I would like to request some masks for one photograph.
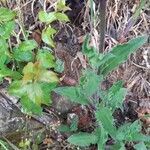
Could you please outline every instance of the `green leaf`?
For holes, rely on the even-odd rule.
[[[46,50],[39,50],[39,51],[36,57],[37,57],[37,61],[40,62],[41,65],[45,68],[54,68],[56,66],[55,61],[55,57],[51,54],[52,53]]]
[[[116,81],[118,82],[114,83],[112,87],[106,91],[100,91],[100,96],[102,100],[106,103],[106,106],[110,107],[112,110],[114,112],[116,108],[122,108],[122,104],[125,98],[127,91],[124,87],[123,89],[123,82],[121,81]]]
[[[38,105],[31,100],[31,98],[30,100],[26,94],[25,96],[21,97],[21,102],[20,100],[21,104],[21,105],[23,109],[21,110],[25,113],[30,114],[41,115],[42,113],[42,107],[41,109],[40,105]]]
[[[4,65],[8,57],[7,55],[8,53],[8,45],[6,41],[6,40],[1,37],[0,38],[0,69],[3,68]]]
[[[20,98],[23,96],[25,91],[24,92],[24,88],[21,87],[23,86],[21,81],[19,80],[20,81],[17,80],[15,81],[13,81],[9,86],[8,90],[9,94],[16,96]]]
[[[66,14],[58,12],[56,12],[55,15],[58,20],[62,22],[68,22],[69,20],[68,16]]]
[[[20,73],[16,71],[13,71],[5,66],[2,66],[4,67],[0,69],[0,78],[9,77],[11,77],[13,79],[20,79],[22,77]]]
[[[9,38],[11,34],[14,29],[15,25],[15,22],[13,21],[8,21],[10,22],[5,22],[0,25],[0,36],[5,39],[8,39]]]
[[[123,142],[119,142],[115,143],[115,144],[111,146],[111,150],[126,150],[126,149]]]
[[[140,125],[139,121],[135,121],[132,123],[127,123],[122,126],[117,130],[116,139],[120,141],[130,141],[128,142],[133,141],[149,141],[150,139],[150,137],[142,134],[141,131],[141,123]]]
[[[145,146],[144,142],[141,142],[137,144],[133,147],[137,150],[147,150],[146,145]]]
[[[0,9],[0,22],[6,22],[11,20],[15,18],[16,14],[15,12],[10,10],[10,9],[2,7]]]
[[[102,125],[101,127],[97,128],[95,132],[95,135],[96,133],[99,138],[98,143],[97,141],[98,149],[99,150],[104,150],[105,148],[106,141],[108,140],[108,133],[107,132],[103,127]]]
[[[44,42],[52,47],[55,47],[55,44],[53,40],[53,36],[56,32],[56,30],[50,27],[47,28],[42,31],[42,38],[43,42]]]
[[[104,63],[100,65],[100,73],[105,76],[110,72],[120,65],[121,63],[125,62],[128,58],[130,54],[134,52],[139,48],[145,43],[147,42],[148,36],[142,36],[131,40],[127,43],[120,45],[115,46],[112,50],[105,55],[102,60],[103,62]],[[112,57],[109,56],[111,55],[116,56],[111,58]]]
[[[85,38],[85,39],[82,46],[82,51],[87,57],[89,62],[93,69],[94,68],[98,68],[100,64],[103,57],[103,54],[98,53],[98,49],[97,51],[96,48],[92,47],[89,46],[89,42],[90,38],[88,34]]]
[[[61,73],[64,71],[64,62],[59,59],[57,59],[56,62],[55,68],[54,68],[56,72]]]
[[[85,96],[80,93],[80,89],[76,87],[59,87],[53,90],[55,91],[55,92],[59,94],[68,98],[73,102],[75,102],[81,104],[86,104],[84,105],[88,104],[88,100]]]
[[[72,10],[70,8],[66,6],[66,1],[64,0],[58,0],[57,3],[56,7],[55,7],[57,12],[62,11],[64,12],[68,10]]]
[[[41,22],[50,23],[58,19],[56,17],[55,15],[55,12],[52,12],[48,13],[44,11],[40,11],[39,14],[39,19]]]
[[[98,137],[93,133],[89,133],[81,132],[77,134],[74,134],[68,138],[68,142],[70,142],[72,144],[79,146],[90,146],[92,144],[96,144],[98,140]]]
[[[32,51],[28,51],[24,52],[25,51],[21,51],[18,49],[16,49],[13,54],[14,59],[18,61],[24,62],[28,62],[33,60],[34,59],[33,52]]]
[[[33,50],[34,49],[38,47],[38,45],[35,40],[27,40],[22,42],[21,42],[18,48],[20,51],[24,51],[24,52]]]
[[[13,54],[14,58],[18,61],[23,61],[28,62],[33,60],[33,54],[32,50],[36,48],[37,48],[38,45],[37,44],[34,40],[29,40],[22,42],[19,46],[19,47],[14,49],[14,53]]]
[[[96,118],[100,125],[102,124],[103,128],[108,132],[109,135],[110,133],[111,137],[115,138],[116,134],[116,127],[114,126],[114,122],[113,118],[112,113],[107,107],[100,107],[99,109],[98,107],[98,111],[97,109],[95,116],[96,114]]]
[[[88,97],[92,96],[99,88],[100,84],[100,81],[102,81],[102,76],[99,76],[94,72],[90,70],[86,70],[83,74],[83,75],[80,79],[80,87],[82,87],[82,91],[81,92],[83,93]]]
[[[53,82],[54,83],[40,83],[41,88],[43,92],[43,97],[42,104],[48,105],[49,106],[52,102],[52,98],[51,93],[54,89],[55,87],[56,89],[57,83]]]

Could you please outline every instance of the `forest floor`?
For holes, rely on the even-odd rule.
[[[135,53],[130,56],[127,62],[122,65],[116,70],[109,74],[104,83],[104,87],[107,88],[111,86],[115,81],[122,80],[124,81],[124,87],[126,87],[128,91],[124,104],[124,112],[118,111],[115,115],[118,122],[120,124],[126,120],[133,121],[140,118],[146,114],[150,114],[150,45],[146,44]],[[71,10],[66,13],[70,19],[70,23],[61,24],[57,23],[55,26],[59,31],[55,37],[56,46],[53,50],[55,56],[64,61],[65,65],[64,71],[61,76],[65,75],[66,80],[63,81],[62,85],[70,85],[78,82],[81,70],[85,66],[81,49],[83,41],[83,37],[89,32],[92,32],[89,19],[89,3],[77,0],[68,1],[68,4],[72,10]],[[105,52],[111,49],[114,45],[125,42],[139,35],[150,34],[150,3],[148,2],[142,10],[138,19],[132,27],[129,21],[139,4],[140,0],[125,0],[121,1],[115,0],[109,0],[107,8],[107,21],[105,41]],[[40,150],[48,149],[53,150],[74,150],[80,148],[70,145],[66,140],[69,134],[67,134],[56,132],[59,122],[69,123],[69,120],[72,115],[78,115],[79,119],[79,128],[83,130],[89,130],[93,127],[90,123],[92,117],[89,108],[85,108],[77,105],[73,106],[57,94],[53,94],[53,103],[51,107],[45,107],[44,111],[47,113],[54,114],[57,119],[56,124],[52,124],[50,128],[45,130],[40,144],[38,144]],[[37,41],[39,47],[44,46],[41,38],[41,34],[43,27],[42,23],[38,19],[38,12],[44,9],[49,10],[51,6],[55,3],[55,0],[0,0],[0,6],[8,7],[13,10],[18,10],[17,19],[25,30],[29,33],[29,37]],[[150,126],[150,119],[148,118],[143,120],[143,132],[150,132],[148,129]],[[95,45],[97,45],[98,32],[95,27],[92,37],[96,38]],[[15,145],[18,141],[13,142],[12,137],[7,137],[10,142]],[[27,134],[22,135],[22,139],[28,138]],[[96,146],[91,146],[90,150],[96,150]],[[32,142],[36,145],[34,139]],[[31,140],[33,138],[30,134]]]

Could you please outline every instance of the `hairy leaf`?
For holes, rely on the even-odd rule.
[[[106,106],[111,108],[113,112],[114,112],[116,108],[122,108],[122,105],[123,101],[125,98],[127,91],[124,87],[123,89],[123,82],[121,81],[117,81],[117,82],[113,84],[111,88],[105,91],[100,91],[100,96],[102,100],[106,103]]]
[[[150,139],[150,137],[142,134],[141,131],[141,125],[139,121],[136,121],[132,123],[127,123],[120,127],[117,132],[116,136],[117,140],[122,141],[149,141]]]
[[[68,138],[68,142],[70,142],[72,144],[79,146],[88,146],[92,144],[96,144],[98,140],[98,137],[93,133],[89,133],[81,132],[77,134],[74,134]]]
[[[100,83],[102,80],[102,76],[98,76],[95,72],[90,70],[86,70],[83,74],[83,75],[80,79],[80,86],[82,91],[81,92],[83,93],[88,97],[92,96],[98,89],[100,85]]]
[[[68,98],[70,98],[68,99],[74,102],[82,104],[88,104],[88,100],[84,95],[80,93],[80,89],[79,89],[76,87],[59,87],[54,90],[54,91],[59,94]]]
[[[83,52],[87,57],[91,66],[94,68],[98,68],[100,64],[102,57],[103,59],[103,54],[98,53],[98,52],[94,47],[90,47],[89,44],[90,37],[87,35],[85,38],[84,42],[82,46],[82,50]]]
[[[96,118],[100,125],[104,126],[103,127],[108,133],[109,134],[114,138],[115,138],[116,134],[116,129],[114,125],[114,121],[113,118],[112,113],[109,108],[105,107],[100,107],[99,109],[98,107],[98,111],[97,109],[95,116],[96,114]]]
[[[122,63],[126,61],[131,53],[135,52],[135,51],[139,48],[146,42],[147,42],[148,36],[142,36],[131,40],[127,43],[120,45],[118,45],[115,47],[108,53],[104,56],[102,60],[103,62],[104,63],[100,65],[100,73],[104,75],[104,76],[106,75],[117,67]],[[111,58],[110,55],[116,56],[112,58]],[[109,58],[111,59],[108,59]]]

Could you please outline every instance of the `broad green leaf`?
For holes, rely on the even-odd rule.
[[[29,99],[27,95],[26,95],[22,97],[21,98],[21,102],[20,100],[21,104],[21,105],[23,109],[21,110],[25,113],[30,114],[41,115],[42,114],[42,110],[41,106],[40,106],[35,103],[30,99]]]
[[[23,61],[27,62],[32,61],[34,56],[33,57],[33,53],[32,50],[36,48],[37,48],[38,45],[37,44],[34,40],[29,40],[22,42],[19,46],[18,48],[14,48],[14,50],[13,57],[18,61]]]
[[[80,89],[77,87],[59,87],[53,90],[55,91],[55,92],[59,94],[68,98],[73,102],[75,102],[81,104],[85,104],[85,105],[89,103],[87,98],[81,93],[80,94]]]
[[[37,67],[36,69],[34,65],[32,62],[29,62],[23,69],[23,75],[24,73],[23,80],[22,78],[23,83],[31,83],[34,79],[34,77],[35,79],[37,74],[36,73],[37,69],[36,71]]]
[[[51,92],[55,89],[53,88],[56,88],[57,83],[40,83],[41,88],[43,91],[43,97],[42,104],[44,104],[49,106],[52,102]]]
[[[56,12],[55,15],[58,20],[62,22],[68,22],[69,20],[68,16],[66,14],[58,12]]]
[[[93,133],[89,133],[81,132],[77,134],[74,134],[68,138],[68,142],[70,142],[72,144],[79,146],[90,146],[92,144],[96,144],[98,140],[98,137]]]
[[[109,135],[110,133],[111,137],[115,138],[116,134],[116,127],[114,126],[114,122],[113,118],[112,113],[107,107],[100,107],[99,109],[98,107],[98,111],[97,109],[95,116],[96,114],[96,118],[100,125],[104,126],[103,127],[108,133]]]
[[[66,0],[58,0],[56,5],[55,8],[57,12],[62,11],[64,12],[68,10],[72,10],[70,8],[66,6]]]
[[[36,58],[38,62],[40,62],[41,65],[46,68],[53,68],[57,65],[55,64],[55,60],[54,56],[51,54],[52,53],[46,50],[39,50],[39,51],[36,57],[38,58]]]
[[[146,145],[145,146],[144,142],[141,142],[139,143],[134,146],[135,150],[147,150]]]
[[[14,59],[18,61],[25,62],[33,61],[34,57],[33,52],[32,51],[28,51],[24,52],[26,51],[21,51],[18,49],[16,49],[13,54]]]
[[[15,22],[13,21],[8,21],[10,22],[5,22],[0,25],[0,36],[5,39],[8,39],[9,38],[11,34],[14,29],[15,25]]]
[[[38,82],[36,81],[41,82],[45,82],[49,83],[58,82],[59,80],[57,76],[57,74],[52,71],[48,70],[42,66],[37,62],[33,64],[34,63],[30,62],[24,67],[23,72],[24,76],[23,77],[23,82],[26,83],[35,81]]]
[[[7,8],[1,7],[0,10],[0,22],[6,22],[11,20],[15,18],[16,14],[15,12]]]
[[[82,87],[82,91],[80,91],[88,97],[92,96],[98,89],[100,85],[100,83],[102,80],[102,76],[99,76],[94,72],[90,70],[86,70],[83,74],[83,75],[80,79],[80,86]]]
[[[42,82],[52,83],[55,82],[59,82],[59,80],[57,76],[57,74],[52,71],[47,70],[43,70],[42,72],[42,69],[39,77],[38,80]]]
[[[53,47],[55,47],[55,44],[53,40],[53,36],[56,32],[56,30],[50,27],[47,28],[42,31],[42,38],[43,42],[44,42],[49,45]]]
[[[56,17],[55,15],[55,12],[52,12],[48,13],[44,11],[40,11],[39,14],[39,19],[41,22],[50,23],[58,19]]]
[[[27,40],[22,42],[21,42],[18,48],[20,51],[24,51],[24,52],[33,50],[34,49],[38,47],[38,45],[35,40]]]
[[[104,63],[100,65],[100,73],[105,76],[110,72],[120,65],[121,63],[125,62],[128,58],[130,54],[134,52],[139,48],[145,43],[147,42],[148,38],[148,36],[142,36],[131,40],[127,43],[120,45],[115,46],[112,50],[105,55],[102,60],[103,62]],[[110,55],[116,56],[112,58],[111,58]],[[108,59],[109,58],[111,59]]]
[[[22,88],[23,86],[21,81],[19,80],[20,81],[17,80],[15,81],[13,81],[10,85],[8,89],[9,94],[16,96],[20,98],[23,96],[25,91],[24,92],[24,88]]]
[[[11,77],[13,79],[20,79],[22,76],[19,72],[15,71],[13,71],[5,66],[2,66],[4,67],[0,69],[0,78],[9,77]]]

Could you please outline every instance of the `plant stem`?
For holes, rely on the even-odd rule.
[[[99,0],[100,7],[99,10],[100,8],[99,13],[100,13],[99,16],[100,21],[99,30],[99,36],[100,34],[99,43],[100,41],[99,48],[99,52],[103,52],[104,51],[105,41],[105,35],[106,21],[106,12],[107,0]]]

